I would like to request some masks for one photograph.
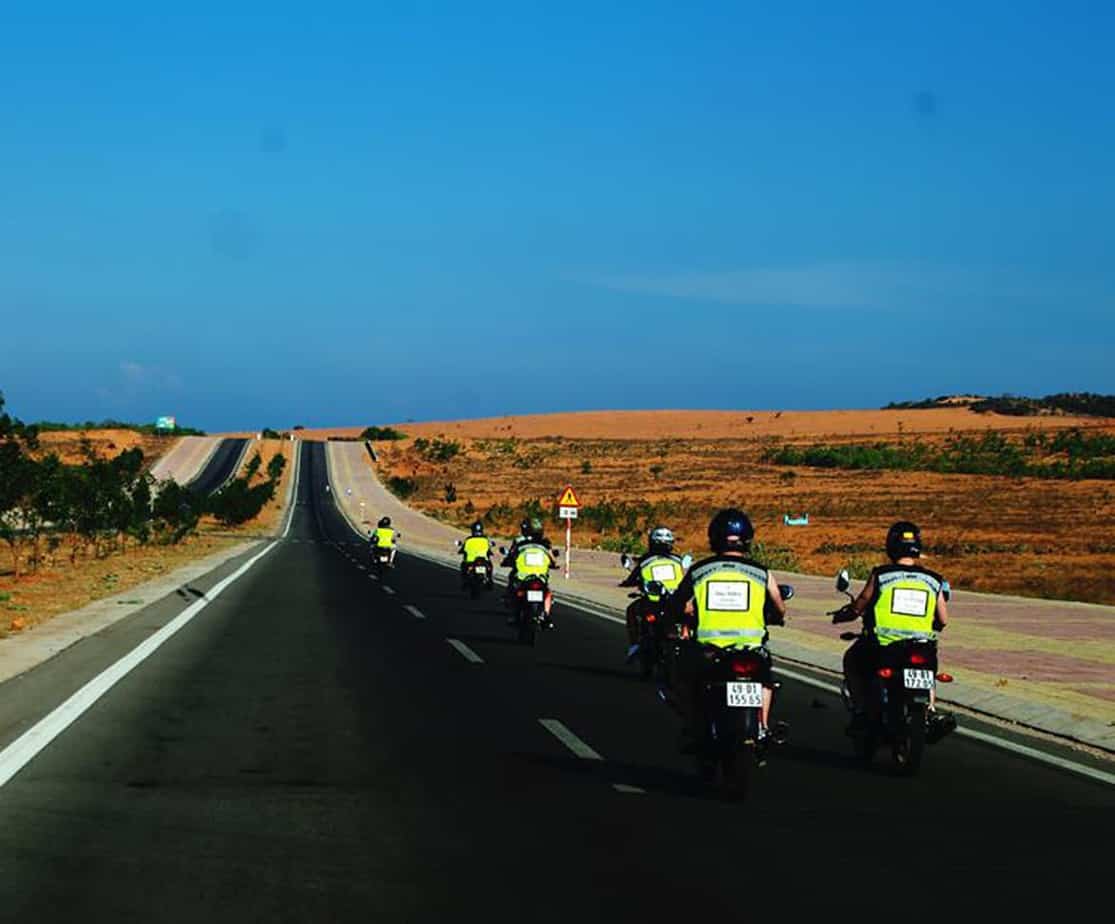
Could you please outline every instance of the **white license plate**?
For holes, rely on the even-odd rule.
[[[528,602],[544,602],[544,592],[541,590],[528,590],[526,594],[526,598]]]
[[[726,686],[727,703],[728,707],[762,707],[762,685],[758,683],[728,682]]]
[[[479,565],[474,568],[476,573],[481,574],[486,574],[486,569],[483,565]]]
[[[907,689],[934,689],[934,677],[933,672],[929,670],[911,669],[908,668],[904,670],[904,684]]]

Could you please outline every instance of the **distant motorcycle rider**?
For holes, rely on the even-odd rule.
[[[783,625],[786,608],[777,584],[769,571],[748,556],[755,529],[746,513],[735,508],[726,508],[718,512],[708,524],[708,538],[713,555],[694,564],[685,576],[671,600],[671,609],[689,643],[682,646],[678,666],[678,696],[684,722],[681,741],[682,751],[691,751],[695,745],[697,697],[706,646],[751,648],[760,651],[768,664],[762,680],[763,694],[761,713],[760,740],[766,737],[773,692],[769,653],[766,647],[767,625]]]
[[[649,593],[646,585],[655,581],[661,583],[665,589],[673,592],[678,588],[685,574],[683,560],[673,553],[675,538],[671,530],[664,526],[656,526],[648,533],[648,552],[636,561],[629,576],[617,586],[622,587],[638,587],[644,596],[631,602],[626,611],[626,621],[629,646],[625,657],[629,663],[639,652],[640,622],[644,599],[657,603],[660,598]]]
[[[948,609],[945,593],[946,581],[938,574],[920,565],[922,540],[919,528],[909,520],[893,523],[887,532],[885,546],[890,563],[873,569],[856,600],[847,604],[833,616],[833,623],[842,623],[862,619],[865,632],[845,652],[843,663],[845,681],[853,704],[853,718],[848,730],[851,734],[863,729],[867,721],[866,709],[870,703],[867,693],[871,672],[875,669],[881,647],[912,638],[933,639],[948,623]],[[930,710],[935,706],[935,691],[931,691]]]
[[[513,613],[508,619],[509,626],[515,622],[515,605],[518,586],[525,577],[536,576],[548,581],[550,569],[558,564],[549,539],[545,537],[543,524],[539,518],[523,521],[526,525],[526,538],[522,541],[516,540],[501,562],[501,567],[511,568],[508,583],[508,601]],[[547,628],[553,628],[550,617],[552,605],[552,593],[547,589],[544,601]]]
[[[483,523],[478,519],[470,526],[470,535],[458,543],[462,558],[461,567],[461,573],[462,587],[467,586],[467,578],[469,567],[481,560],[485,565],[487,570],[487,586],[492,587],[492,540],[485,535]]]
[[[394,566],[397,549],[397,541],[401,534],[396,532],[392,527],[391,517],[385,516],[378,521],[376,530],[370,535],[370,552],[381,547],[387,547],[390,551],[389,566]]]

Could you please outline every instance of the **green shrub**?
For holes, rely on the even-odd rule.
[[[460,444],[454,441],[445,441],[439,438],[430,441],[424,438],[419,438],[414,441],[414,449],[424,459],[431,462],[448,462],[462,451]]]
[[[406,500],[418,491],[419,486],[416,480],[410,478],[398,476],[392,476],[387,480],[386,485],[390,491],[402,500]]]
[[[751,557],[760,564],[769,569],[794,572],[800,570],[800,563],[791,548],[771,543],[756,542],[752,545]]]
[[[407,438],[406,434],[391,427],[368,426],[361,434],[360,438],[364,440],[381,441],[399,441]]]

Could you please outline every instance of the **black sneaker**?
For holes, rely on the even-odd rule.
[[[955,716],[949,713],[939,713],[934,711],[930,713],[927,720],[928,724],[926,739],[927,743],[934,744],[956,729],[957,723]]]

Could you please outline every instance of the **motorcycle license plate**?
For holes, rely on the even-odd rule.
[[[474,568],[475,573],[480,574],[486,574],[486,569],[483,565],[479,565]]]
[[[544,592],[541,590],[527,590],[526,597],[527,601],[533,603],[537,602],[538,603],[544,602]]]
[[[726,686],[727,706],[732,707],[762,707],[762,685],[758,683],[728,682]]]
[[[933,689],[934,685],[934,677],[933,672],[929,670],[911,669],[908,668],[904,670],[904,684],[907,689]]]

